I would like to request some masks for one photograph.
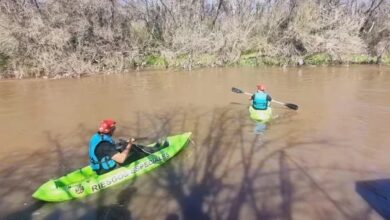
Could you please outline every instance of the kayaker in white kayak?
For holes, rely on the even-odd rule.
[[[133,145],[134,138],[130,138],[127,144],[123,150],[119,150],[113,138],[112,137],[116,127],[116,122],[111,119],[106,119],[101,122],[98,130],[91,138],[89,142],[89,159],[91,168],[99,175],[110,171],[116,168],[118,164],[123,164],[126,160],[129,155]]]
[[[265,92],[265,87],[263,84],[260,84],[256,85],[257,90],[254,94],[245,92],[245,94],[251,96],[250,100],[252,100],[252,108],[256,110],[267,110],[269,106],[269,102],[273,101],[272,100],[271,96]]]

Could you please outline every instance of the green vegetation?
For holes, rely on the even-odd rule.
[[[377,62],[377,58],[375,57],[374,57],[367,55],[353,55],[351,59],[351,63],[356,64],[373,64]]]
[[[250,53],[242,55],[238,61],[238,65],[243,66],[249,66],[253,67],[258,66],[258,62],[257,53]]]
[[[323,53],[318,53],[316,54],[315,54],[305,57],[304,62],[309,65],[315,65],[330,64],[332,62],[332,58],[329,54]]]
[[[383,55],[382,58],[382,64],[389,65],[390,65],[390,53]]]
[[[286,58],[282,57],[264,56],[260,56],[256,53],[250,53],[241,56],[237,63],[240,66],[248,66],[252,67],[267,66],[282,66],[292,62]]]
[[[157,55],[150,55],[146,57],[146,66],[148,66],[158,68],[167,68],[168,66],[168,64],[165,58],[162,57]]]
[[[6,56],[0,53],[0,71],[4,71],[6,69],[7,61],[9,57]]]
[[[188,54],[180,54],[174,57],[171,57],[171,59],[167,60],[168,64],[169,67],[176,68],[185,68],[187,64],[188,62],[189,64],[189,58]]]
[[[258,59],[258,63],[261,65],[265,65],[278,66],[286,65],[290,62],[289,61],[287,58],[281,57],[279,57],[263,56]]]

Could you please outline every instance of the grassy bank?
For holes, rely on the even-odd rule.
[[[187,69],[203,67],[228,66],[258,67],[267,66],[284,66],[323,65],[353,64],[369,64],[390,65],[390,54],[384,54],[381,58],[367,55],[352,55],[341,59],[333,57],[329,54],[323,53],[319,53],[302,57],[287,58],[285,57],[277,57],[262,55],[254,53],[243,54],[236,62],[224,62],[220,60],[214,55],[205,54],[197,56],[187,56],[183,55],[176,58],[167,59],[166,57],[154,55],[153,56],[149,56],[147,60],[143,62],[145,68],[153,68],[157,69],[168,68],[178,68]]]

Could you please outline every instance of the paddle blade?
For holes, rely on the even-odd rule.
[[[233,87],[232,87],[231,91],[237,93],[245,93],[243,91],[237,88]]]
[[[299,106],[298,108],[298,105],[290,103],[286,103],[285,106],[289,108],[294,110],[298,110]]]

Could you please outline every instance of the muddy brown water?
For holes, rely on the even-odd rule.
[[[378,219],[382,218],[356,190],[356,184],[364,180],[385,180],[390,177],[390,66],[340,66],[336,67],[273,68],[254,69],[248,68],[205,69],[193,71],[148,71],[123,75],[109,75],[67,80],[29,80],[0,82],[0,196],[0,219],[236,219]],[[162,167],[150,173],[86,198],[62,203],[44,203],[33,200],[31,195],[38,186],[49,179],[57,177],[87,164],[87,143],[90,136],[95,131],[100,120],[105,118],[113,118],[119,123],[116,136],[148,136],[151,140],[161,136],[189,131],[193,132],[192,143],[182,152]],[[264,83],[275,100],[299,104],[299,111],[293,111],[276,104],[272,104],[275,118],[261,134],[255,133],[256,124],[248,118],[248,97],[230,92],[232,86],[251,92],[258,81]]]

